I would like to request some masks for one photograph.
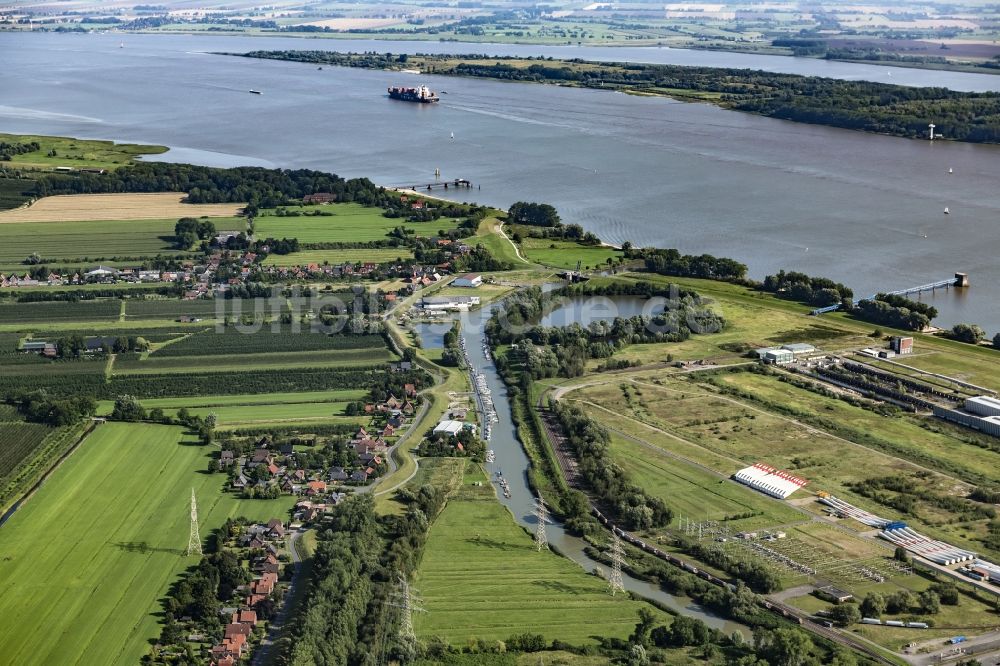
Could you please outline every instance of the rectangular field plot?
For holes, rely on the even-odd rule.
[[[491,485],[481,472],[468,474],[462,487],[430,528],[426,549],[415,580],[427,611],[413,617],[418,636],[425,639],[438,634],[453,645],[463,645],[472,637],[489,640],[504,640],[512,635],[526,632],[543,634],[548,642],[557,637],[575,645],[594,644],[594,636],[627,637],[635,627],[638,610],[645,605],[621,595],[610,597],[604,580],[587,574],[574,563],[553,553],[538,553],[530,537],[516,525],[507,510],[495,500]],[[474,481],[486,482],[483,487],[471,486]],[[658,623],[668,618],[648,605],[661,618]]]
[[[395,358],[387,348],[380,348],[268,353],[251,353],[209,358],[204,356],[170,356],[161,358],[154,355],[144,359],[135,358],[116,361],[114,368],[115,374],[156,374],[176,372],[185,373],[198,371],[206,373],[225,372],[236,372],[250,368],[316,368],[333,367],[338,368],[383,366]]]
[[[99,219],[88,221],[46,222],[0,224],[0,261],[20,261],[36,252],[43,258],[81,261],[87,258],[96,258],[153,256],[163,253],[175,254],[179,252],[173,245],[174,226],[178,219],[128,220],[103,220]],[[215,223],[224,227],[232,226],[231,218],[223,218]]]
[[[224,309],[221,301],[209,300],[150,299],[131,299],[126,301],[125,314],[126,321],[133,320],[145,320],[166,319],[175,320],[183,316],[210,319],[214,318],[217,312]]]
[[[226,476],[204,474],[212,450],[183,440],[182,429],[162,425],[102,424],[5,525],[0,554],[5,566],[0,567],[0,614],[4,619],[4,630],[0,634],[0,652],[9,663],[36,665],[136,664],[149,650],[149,640],[158,635],[159,601],[181,571],[197,561],[184,555],[189,527],[189,500],[192,487],[198,497],[201,534],[205,537],[230,517],[242,515],[255,519],[285,518],[292,499],[242,501],[222,491]]]
[[[185,193],[116,193],[104,194],[58,195],[41,198],[29,207],[0,213],[0,225],[9,223],[13,224],[29,222],[84,222],[92,220],[158,220],[169,219],[175,222],[182,217],[213,217],[232,218],[239,214],[243,204],[230,203],[222,204],[184,204]]]
[[[398,248],[362,248],[319,250],[309,250],[283,255],[271,254],[264,260],[264,265],[287,266],[295,266],[306,265],[311,263],[336,265],[344,263],[362,263],[366,262],[379,263],[393,262],[397,259],[408,259],[413,257],[412,249],[403,247]]]
[[[118,299],[101,299],[99,300],[72,302],[11,303],[0,303],[0,324],[14,324],[18,323],[43,324],[58,322],[95,322],[117,320],[122,306]]]
[[[643,446],[622,435],[611,434],[611,453],[615,462],[625,470],[631,480],[652,495],[666,501],[677,516],[696,521],[725,520],[733,529],[748,530],[808,519],[807,517],[788,506],[739,485],[724,477],[717,476],[695,466],[668,456],[657,447]]]
[[[142,405],[148,409],[157,408],[165,409],[226,407],[237,406],[290,404],[297,403],[330,403],[364,400],[368,392],[364,390],[333,390],[331,391],[309,391],[290,393],[233,395],[214,395],[179,398],[152,398],[142,400]],[[98,407],[98,415],[109,415],[113,407],[113,401],[101,401]]]
[[[237,372],[207,373],[203,371],[182,372],[178,371],[170,374],[134,374],[113,376],[107,387],[95,394],[103,397],[129,394],[141,398],[161,398],[218,395],[266,394],[291,392],[354,389],[369,389],[380,376],[381,371],[368,368],[318,368],[311,367],[293,368],[252,369],[248,366]],[[0,375],[0,389],[4,379]]]
[[[438,235],[440,230],[449,231],[457,227],[453,219],[447,218],[426,222],[410,222],[400,218],[388,218],[383,216],[383,209],[367,207],[352,203],[342,203],[319,206],[285,207],[289,211],[302,211],[302,216],[287,216],[279,217],[265,213],[255,219],[255,234],[261,238],[296,238],[302,243],[363,242],[386,239],[388,233],[395,228],[401,226],[413,231],[416,236],[430,237]],[[307,215],[312,212],[333,213],[333,215]]]
[[[304,325],[297,333],[287,326],[276,330],[267,325],[256,331],[244,333],[235,328],[227,328],[222,334],[211,328],[169,344],[151,354],[151,359],[161,359],[166,357],[258,353],[277,353],[281,352],[385,349],[385,341],[379,335],[352,335],[344,334],[326,335],[319,331],[314,332]]]

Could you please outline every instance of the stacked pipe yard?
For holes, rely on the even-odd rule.
[[[819,502],[834,509],[837,513],[855,520],[870,527],[883,528],[890,524],[890,521],[875,515],[841,500],[831,495],[821,492]]]
[[[754,489],[779,499],[785,499],[800,488],[806,485],[807,481],[761,463],[756,463],[739,471],[732,477],[737,481]]]
[[[975,559],[975,553],[949,545],[943,542],[931,539],[914,531],[908,527],[899,527],[901,528],[883,530],[879,535],[897,545],[930,561],[943,565],[950,565]]]
[[[870,513],[824,492],[819,492],[820,502],[835,509],[839,514],[849,517],[863,524],[881,529],[880,536],[888,541],[928,560],[943,565],[950,565],[975,559],[976,554],[927,537],[916,532],[901,522],[893,522]],[[976,560],[996,568],[996,575],[1000,580],[1000,568],[982,560]]]

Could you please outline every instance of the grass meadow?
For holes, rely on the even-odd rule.
[[[72,138],[31,135],[17,135],[0,133],[0,142],[39,143],[40,147],[39,151],[12,156],[11,164],[18,166],[52,167],[63,165],[78,167],[113,169],[131,162],[138,156],[150,154],[160,154],[167,151],[166,147],[157,145],[121,144],[110,141],[76,139]],[[55,155],[48,155],[54,149]]]
[[[549,266],[566,269],[575,269],[578,261],[582,263],[584,269],[592,267],[597,268],[606,267],[608,257],[613,260],[622,255],[621,251],[614,248],[603,246],[585,246],[574,242],[550,239],[530,238],[525,235],[521,246],[522,254],[529,260]]]
[[[262,262],[266,266],[297,266],[306,265],[311,263],[336,265],[344,263],[385,263],[394,261],[398,258],[403,259],[413,258],[412,250],[404,247],[399,248],[360,248],[317,250],[307,250],[284,255],[271,254]]]
[[[417,236],[428,237],[437,236],[441,230],[453,230],[457,225],[455,220],[447,218],[426,222],[410,222],[400,218],[388,218],[383,216],[383,209],[363,206],[355,203],[339,203],[319,206],[285,207],[288,211],[303,211],[303,216],[276,216],[265,213],[255,219],[255,234],[259,237],[296,238],[302,243],[361,242],[384,240],[389,232],[400,225],[413,232]],[[334,214],[311,216],[306,214],[313,211]]]
[[[93,257],[174,255],[180,252],[173,247],[174,226],[178,218],[168,219],[138,220],[99,220],[71,222],[22,223],[0,224],[0,262],[11,262],[20,261],[36,252],[44,258],[70,261]]]
[[[182,570],[196,563],[197,557],[185,557],[189,524],[189,500],[192,487],[198,498],[201,536],[205,537],[228,518],[241,515],[260,520],[284,516],[293,499],[242,501],[222,491],[226,475],[205,473],[211,450],[196,444],[178,428],[152,424],[102,424],[3,527],[4,535],[0,545],[0,582],[5,592],[0,598],[0,617],[4,617],[4,631],[0,633],[0,652],[6,661],[27,666],[37,664],[136,664],[149,648],[148,641],[158,635],[159,600]]]
[[[498,503],[484,474],[479,470],[467,472],[464,482],[431,527],[425,551],[413,585],[420,590],[426,612],[414,615],[416,634],[424,640],[438,635],[455,645],[464,645],[468,639],[502,640],[519,633],[541,633],[549,641],[556,638],[574,644],[595,644],[597,636],[627,637],[634,629],[641,606],[652,609],[665,623],[670,616],[625,596],[610,597],[604,580],[588,574],[571,561],[551,552],[537,552],[531,537],[515,523],[506,509]]]

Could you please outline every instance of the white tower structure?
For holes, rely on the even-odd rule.
[[[933,123],[929,123],[928,128],[929,126],[929,140],[933,141],[935,138],[935,133],[934,133],[936,125]]]
[[[192,487],[191,494],[190,517],[190,524],[189,541],[186,553],[189,556],[193,554],[202,555],[202,547],[199,530],[198,523],[196,500],[194,489]]]

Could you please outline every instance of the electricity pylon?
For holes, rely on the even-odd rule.
[[[195,492],[192,487],[191,494],[189,542],[187,548],[186,555],[190,556],[193,554],[202,555],[202,547],[198,524],[197,509]]]

